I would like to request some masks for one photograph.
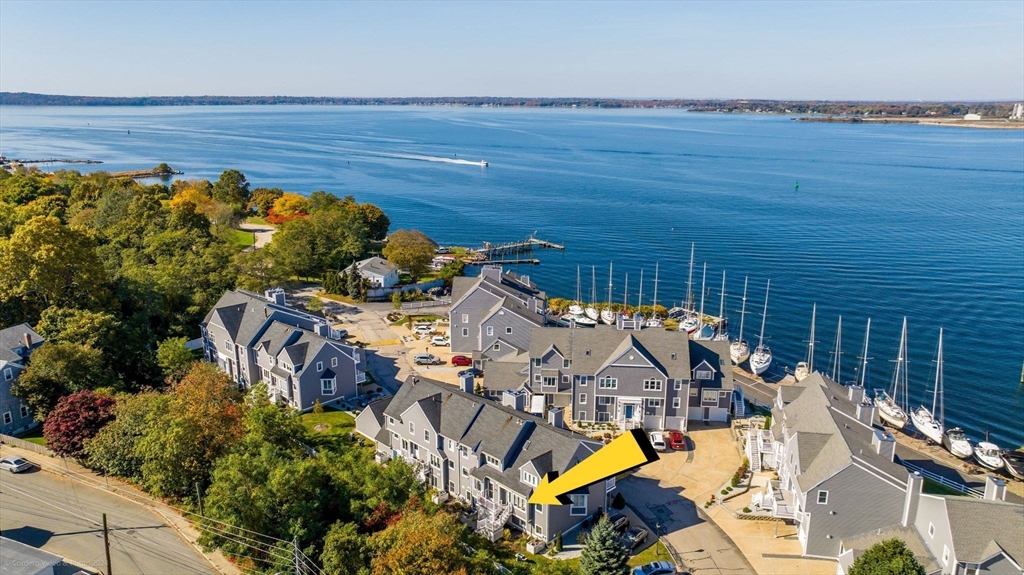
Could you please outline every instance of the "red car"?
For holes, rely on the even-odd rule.
[[[473,362],[471,358],[461,355],[456,355],[451,358],[451,364],[454,366],[461,366],[465,367],[467,366],[471,366]]]
[[[668,440],[668,444],[671,449],[678,450],[682,450],[686,449],[686,443],[683,434],[679,431],[667,431]]]

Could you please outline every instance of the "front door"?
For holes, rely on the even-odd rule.
[[[703,410],[703,419],[704,421],[708,421],[710,417],[710,408],[708,407],[704,407]]]
[[[634,405],[630,404],[626,404],[624,407],[624,420],[632,420],[634,412]]]

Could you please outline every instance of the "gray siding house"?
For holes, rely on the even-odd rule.
[[[528,386],[534,397],[543,396],[543,405],[568,408],[574,422],[613,422],[621,428],[670,429],[687,430],[688,420],[709,421],[726,421],[734,398],[734,389],[727,342],[691,341],[686,333],[661,329],[624,329],[620,322],[619,327],[601,326],[590,328],[541,328],[533,331],[529,349]]]
[[[398,267],[381,257],[374,256],[355,263],[343,270],[349,274],[353,274],[353,267],[358,270],[360,276],[368,280],[371,286],[379,288],[387,288],[398,284],[400,280],[400,276]]]
[[[522,353],[528,349],[532,330],[546,323],[546,294],[530,282],[528,276],[520,276],[511,272],[503,272],[501,266],[485,266],[478,277],[460,277],[454,279],[452,290],[452,305],[449,311],[451,347],[453,353],[473,354],[478,363],[482,361],[481,353],[504,355]]]
[[[538,540],[549,541],[559,532],[567,533],[606,508],[615,487],[614,478],[569,493],[572,504],[559,506],[527,504],[533,489],[545,474],[552,471],[562,474],[599,449],[602,444],[564,428],[560,410],[553,410],[547,420],[525,413],[525,393],[508,393],[500,403],[472,394],[473,377],[463,377],[460,388],[421,377],[411,376],[395,396],[374,402],[356,418],[356,431],[375,441],[378,462],[399,458],[414,465],[421,479],[435,489],[475,506],[478,511],[478,531],[493,541],[500,537],[505,526],[510,525]]]
[[[10,392],[19,376],[26,368],[31,352],[43,343],[44,339],[26,323],[0,329],[0,433],[10,435],[28,430],[36,424],[27,406]]]
[[[283,289],[268,290],[264,298],[242,290],[226,292],[201,323],[204,355],[207,360],[216,363],[245,390],[262,381],[273,399],[301,410],[311,409],[317,400],[324,404],[356,396],[358,385],[366,380],[362,354],[358,349],[342,341],[338,332],[330,327],[324,318],[296,310],[286,305]]]

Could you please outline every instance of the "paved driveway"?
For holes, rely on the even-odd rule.
[[[0,473],[0,528],[4,536],[67,558],[98,571],[106,572],[101,514],[106,513],[108,517],[112,571],[118,575],[143,574],[201,574],[216,573],[213,568],[153,512],[133,502],[75,482],[37,470],[20,474]]]

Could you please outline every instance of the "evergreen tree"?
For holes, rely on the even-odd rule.
[[[580,570],[581,575],[628,575],[629,571],[628,562],[629,555],[606,515],[602,517],[588,536],[581,555]]]
[[[347,278],[347,295],[358,300],[360,283],[360,276],[358,268],[355,264],[357,262],[353,262],[350,273]]]
[[[346,269],[345,271],[342,271],[338,281],[336,285],[338,291],[334,293],[341,295],[349,295],[349,275]]]

